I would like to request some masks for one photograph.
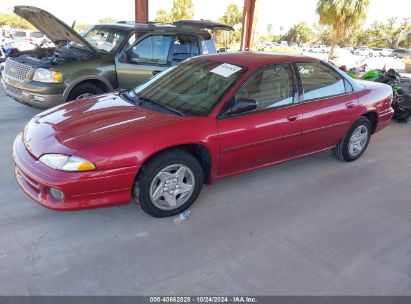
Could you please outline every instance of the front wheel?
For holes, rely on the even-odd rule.
[[[71,101],[85,98],[97,95],[104,93],[104,91],[99,87],[92,83],[86,82],[80,84],[73,88],[73,89],[70,93],[67,101]]]
[[[180,213],[190,207],[197,198],[200,193],[203,182],[203,171],[201,166],[197,159],[187,151],[181,150],[169,150],[156,156],[143,166],[133,186],[133,198],[135,202],[139,203],[142,209],[148,214],[154,217],[163,217],[172,216]]]
[[[370,140],[372,130],[370,121],[366,117],[362,117],[356,121],[346,134],[338,143],[332,151],[333,155],[339,160],[347,162],[351,162],[356,160],[361,157],[367,148]]]

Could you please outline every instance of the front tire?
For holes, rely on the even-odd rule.
[[[333,155],[338,159],[345,162],[351,162],[356,160],[360,158],[363,154],[367,148],[369,143],[372,131],[371,124],[369,120],[365,117],[361,117],[360,119],[355,122],[353,126],[349,129],[345,136],[338,142],[336,146],[332,151]]]
[[[173,149],[159,154],[151,159],[142,167],[133,187],[133,200],[140,204],[143,211],[152,216],[157,218],[172,216],[178,214],[187,209],[194,203],[200,193],[203,184],[204,174],[201,166],[197,159],[187,151],[178,149]]]
[[[104,91],[99,87],[92,83],[86,82],[78,85],[73,88],[69,95],[68,100],[69,101],[85,98],[104,93]]]

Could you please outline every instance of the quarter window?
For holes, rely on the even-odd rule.
[[[304,100],[310,100],[323,98],[342,94],[346,93],[345,85],[344,80],[339,74],[323,64],[319,63],[297,63],[297,67],[300,75],[304,92]]]
[[[132,48],[131,54],[130,61],[136,63],[144,63],[163,64],[167,64],[169,51],[173,36],[157,35],[153,35],[145,38]]]
[[[243,98],[254,99],[258,102],[257,110],[281,107],[289,105],[293,103],[294,95],[294,90],[293,86],[292,73],[288,64],[279,64],[263,70],[259,71],[255,74],[246,83],[237,93],[235,97],[236,99]]]

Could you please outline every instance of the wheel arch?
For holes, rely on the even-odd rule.
[[[368,119],[370,121],[372,129],[372,134],[374,134],[376,130],[378,122],[378,115],[377,113],[373,111],[369,111],[369,112],[363,114],[362,117],[364,117]]]
[[[209,149],[206,145],[198,143],[186,143],[184,144],[180,144],[172,146],[164,147],[149,155],[142,160],[141,166],[143,166],[152,159],[158,155],[165,152],[172,150],[183,150],[188,152],[194,156],[199,162],[203,170],[204,176],[204,183],[211,183],[212,165],[212,160],[211,153]],[[137,176],[138,178],[138,173]]]
[[[108,92],[114,89],[113,88],[112,84],[105,78],[97,75],[85,75],[87,76],[82,76],[71,82],[64,92],[63,95],[66,101],[67,101],[71,91],[76,87],[81,84],[86,83],[91,83],[97,86],[103,90],[104,92]]]

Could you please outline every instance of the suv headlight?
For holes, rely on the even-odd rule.
[[[81,171],[88,171],[96,169],[95,165],[88,161],[78,157],[71,156],[60,154],[43,154],[39,159],[42,163],[54,169],[65,171],[72,171],[76,172]]]
[[[63,79],[63,76],[61,72],[55,71],[50,70],[42,68],[37,68],[33,76],[33,80],[36,81],[50,83],[61,83]]]

